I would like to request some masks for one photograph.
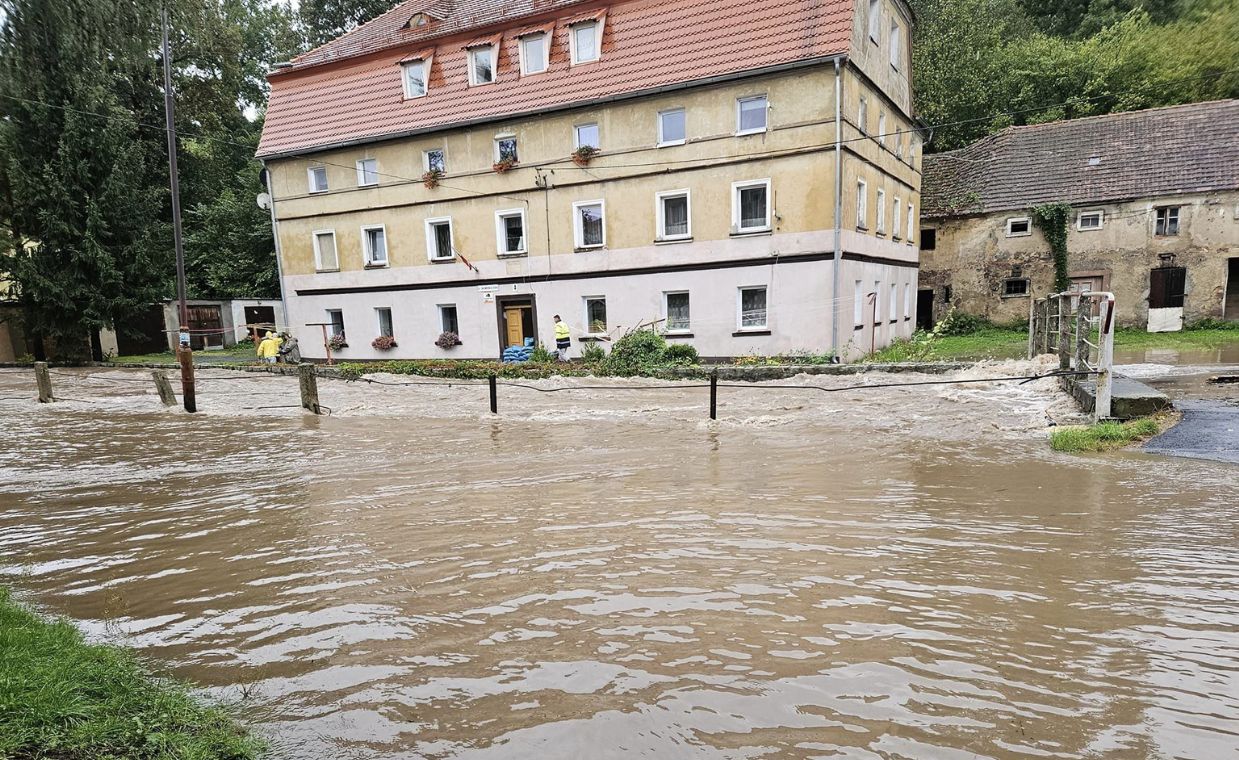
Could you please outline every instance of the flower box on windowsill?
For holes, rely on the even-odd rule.
[[[495,173],[502,174],[510,170],[520,163],[515,159],[503,159],[492,164],[492,168]]]
[[[432,189],[438,186],[445,173],[437,169],[425,172],[421,178],[424,186],[428,189]]]
[[[398,345],[393,336],[379,336],[372,341],[371,345],[375,350],[386,351],[396,348]]]
[[[594,157],[600,153],[599,149],[593,146],[584,145],[578,148],[573,152],[571,157],[574,164],[579,167],[585,168]]]
[[[444,350],[449,350],[457,346],[464,345],[456,332],[442,332],[435,342],[435,345]]]

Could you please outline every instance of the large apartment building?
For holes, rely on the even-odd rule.
[[[912,333],[917,279],[921,143],[911,111],[910,48],[912,16],[904,0],[524,0],[412,0],[270,73],[271,99],[258,154],[267,171],[287,315],[306,357],[324,358],[323,330],[337,336],[339,358],[491,358],[531,337],[552,346],[552,315],[562,315],[577,342],[608,339],[651,323],[708,357],[831,350],[850,357]]]

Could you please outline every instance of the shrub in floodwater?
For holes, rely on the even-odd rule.
[[[650,373],[665,365],[664,357],[668,346],[664,336],[653,330],[644,329],[631,332],[618,339],[603,364],[604,371],[608,374],[619,376],[630,376]]]
[[[1145,418],[1126,422],[1105,421],[1088,426],[1075,426],[1058,428],[1050,433],[1051,448],[1056,451],[1074,453],[1108,451],[1146,440],[1158,434],[1162,428],[1156,418]]]
[[[6,590],[0,589],[0,722],[0,758],[211,758],[217,760],[251,760],[264,755],[264,746],[220,707],[204,705],[191,697],[188,685],[154,676],[128,652],[118,647],[86,643],[80,631],[66,621],[47,622],[14,602]]]
[[[699,360],[699,354],[696,348],[689,344],[679,343],[668,344],[663,354],[663,359],[666,364],[681,366],[689,366],[697,364]]]

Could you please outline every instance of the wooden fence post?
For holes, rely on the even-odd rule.
[[[321,413],[314,365],[309,363],[300,363],[298,367],[301,401],[302,407],[317,415]]]
[[[1075,303],[1077,296],[1058,297],[1059,306],[1058,333],[1057,351],[1059,358],[1060,371],[1069,369],[1072,346],[1070,341],[1071,319],[1071,306]]]
[[[172,387],[166,372],[159,370],[152,370],[152,375],[158,394],[163,405],[168,406],[174,406],[178,403]]]
[[[52,386],[49,370],[46,362],[36,362],[34,366],[38,391],[38,401],[41,403],[49,403],[55,401]]]

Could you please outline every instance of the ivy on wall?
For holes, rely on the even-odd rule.
[[[1067,203],[1055,202],[1040,205],[1032,209],[1033,220],[1037,227],[1041,229],[1050,246],[1053,255],[1055,274],[1055,292],[1066,292],[1070,286],[1070,280],[1068,275],[1067,246],[1068,223],[1071,215],[1071,208]]]

